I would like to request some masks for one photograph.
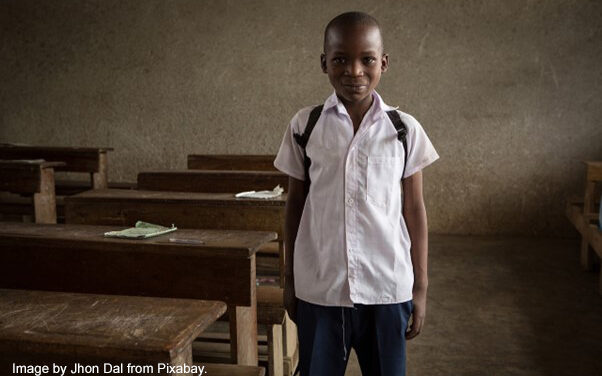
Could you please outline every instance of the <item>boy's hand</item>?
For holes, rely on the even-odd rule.
[[[297,299],[295,293],[294,283],[292,277],[285,279],[284,294],[284,306],[291,320],[296,324]]]
[[[406,339],[410,340],[416,337],[421,331],[424,323],[426,311],[426,288],[418,288],[413,290],[413,303],[412,322],[409,329],[406,333]]]

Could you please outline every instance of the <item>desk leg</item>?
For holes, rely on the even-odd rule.
[[[34,200],[35,223],[48,223],[57,224],[56,211],[55,183],[54,174],[54,168],[43,168],[40,172],[40,193],[34,193],[33,202]]]
[[[192,356],[192,344],[188,343],[181,349],[174,354],[171,358],[169,363],[173,366],[193,365]],[[183,373],[178,375],[192,376],[192,374]]]
[[[102,151],[99,155],[99,171],[92,174],[92,185],[94,189],[104,189],[108,188],[108,184],[107,163],[108,165],[107,158],[107,153]]]
[[[283,369],[284,365],[283,350],[282,333],[283,329],[282,325],[269,325],[267,334],[268,346],[268,354],[269,376],[284,376],[284,371]]]
[[[280,282],[280,287],[284,289],[285,275],[285,254],[284,243],[282,238],[281,237],[278,241],[279,247],[279,260]]]
[[[285,353],[284,355],[288,357],[293,358],[296,351],[297,351],[298,343],[297,328],[295,324],[289,317],[287,312],[285,315],[284,328],[284,333],[285,341],[284,345]]]
[[[257,324],[256,303],[251,307],[243,307],[229,306],[230,333],[231,343],[231,354],[233,362],[240,365],[248,365],[257,366],[258,364]]]
[[[589,243],[587,236],[582,235],[581,248],[580,252],[580,256],[582,268],[586,271],[592,271],[594,268],[594,261],[595,255],[594,251]],[[587,221],[586,224],[587,226]]]
[[[249,307],[235,306],[228,306],[228,311],[230,323],[231,355],[233,362],[240,365],[245,365],[258,366],[257,316],[256,273],[256,256],[252,255],[249,259],[250,266],[249,283],[251,304]]]

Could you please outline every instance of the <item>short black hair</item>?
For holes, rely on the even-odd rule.
[[[382,34],[381,30],[380,25],[376,19],[372,16],[366,13],[357,11],[353,11],[340,14],[332,19],[327,25],[324,32],[324,53],[326,53],[326,49],[328,34],[332,29],[342,27],[356,26],[357,25],[372,26],[376,27],[381,35],[381,44],[384,51],[384,43],[382,43]]]

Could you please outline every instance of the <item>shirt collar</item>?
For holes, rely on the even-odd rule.
[[[371,116],[373,121],[377,120],[385,115],[386,111],[394,110],[398,107],[393,107],[388,105],[384,102],[379,94],[374,90],[372,94],[374,101],[369,111],[366,115]],[[324,111],[334,107],[338,113],[343,114],[347,114],[346,109],[334,91],[326,100],[324,103]]]

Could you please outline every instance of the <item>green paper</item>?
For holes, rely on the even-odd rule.
[[[112,231],[104,233],[104,237],[111,237],[131,239],[143,239],[157,236],[172,232],[178,229],[172,224],[171,228],[153,224],[141,221],[137,221],[134,228],[133,227],[118,231]]]

